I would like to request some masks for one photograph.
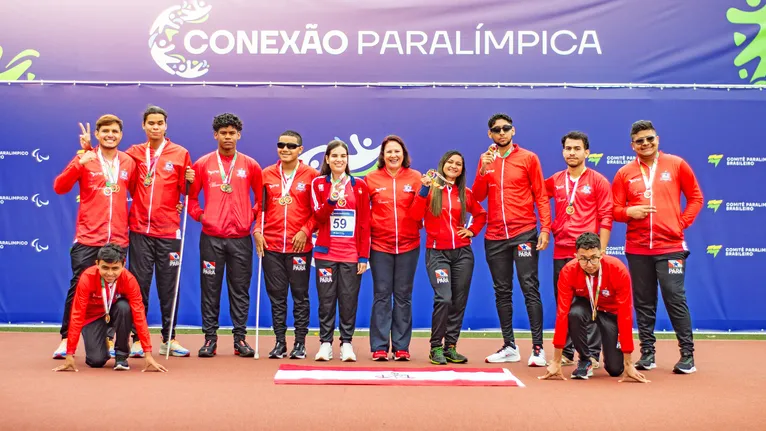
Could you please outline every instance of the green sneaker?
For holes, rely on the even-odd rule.
[[[464,356],[456,351],[455,345],[449,345],[444,353],[444,356],[447,361],[454,363],[467,363],[468,359]]]
[[[430,349],[429,358],[431,363],[437,365],[446,365],[447,361],[445,357],[443,347],[439,346],[438,347],[434,347]]]

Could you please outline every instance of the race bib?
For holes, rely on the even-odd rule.
[[[353,237],[355,228],[355,210],[343,209],[337,209],[332,212],[330,219],[331,237]]]

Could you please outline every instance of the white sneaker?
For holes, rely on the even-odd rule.
[[[54,352],[53,355],[53,359],[65,359],[66,355],[67,345],[67,339],[65,338],[63,339],[62,339],[58,347]]]
[[[144,351],[143,349],[140,341],[137,341],[133,343],[129,356],[131,358],[144,358]]]
[[[332,344],[327,342],[323,342],[325,343],[321,343],[319,350],[315,357],[315,361],[329,361],[333,358],[332,349]]]
[[[343,343],[341,346],[341,361],[346,362],[356,362],[357,358],[353,350],[353,347],[351,343]]]
[[[545,367],[548,365],[545,356],[544,348],[543,350],[541,347],[534,347],[532,353],[529,358],[528,365],[530,367]]]
[[[492,363],[515,362],[519,362],[521,359],[520,353],[518,347],[514,348],[511,346],[504,346],[503,348],[485,358],[485,363]]]

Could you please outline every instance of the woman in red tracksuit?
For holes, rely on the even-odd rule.
[[[340,311],[341,361],[357,361],[351,343],[355,327],[361,276],[367,267],[370,250],[370,214],[369,193],[366,181],[351,176],[348,164],[348,147],[343,141],[335,140],[328,144],[319,177],[312,180],[312,198],[318,230],[314,253],[319,304],[320,336],[321,346],[314,360],[332,360],[332,345],[335,322],[336,306]]]
[[[446,153],[440,160],[437,172],[443,178],[440,186],[434,185],[428,173],[421,178],[422,185],[410,211],[410,217],[418,221],[425,216],[426,240],[426,261],[429,277],[435,293],[432,320],[431,348],[429,358],[433,364],[446,365],[448,361],[454,363],[465,363],[468,359],[456,351],[456,346],[461,329],[474,267],[474,258],[471,246],[471,238],[478,234],[486,223],[486,212],[474,198],[471,190],[466,188],[464,157],[458,152],[453,150]],[[466,212],[473,216],[473,222],[467,224]]]
[[[370,191],[371,209],[371,247],[370,262],[373,279],[374,300],[372,307],[370,326],[370,345],[373,361],[387,361],[390,347],[394,360],[405,361],[410,359],[409,348],[412,332],[412,296],[414,279],[420,252],[420,222],[407,217],[407,212],[413,203],[421,177],[420,172],[410,168],[409,154],[403,141],[399,136],[390,135],[383,140],[376,170],[370,173],[365,179]]]

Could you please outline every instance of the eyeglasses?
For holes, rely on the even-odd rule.
[[[656,135],[650,135],[652,136],[648,136],[636,139],[633,141],[635,144],[642,145],[645,141],[649,143],[653,143],[656,139]]]
[[[490,131],[493,133],[497,134],[501,132],[501,131],[508,132],[513,128],[513,126],[509,124],[508,124],[501,127],[498,127],[500,126],[490,128]]]
[[[290,143],[278,142],[276,146],[280,149],[284,149],[285,147],[290,150],[294,150],[300,147],[301,146],[300,144]]]
[[[579,256],[578,261],[583,264],[592,264],[594,265],[598,263],[602,257],[603,256],[597,255],[599,256],[594,256],[590,258],[584,257],[580,257]]]

